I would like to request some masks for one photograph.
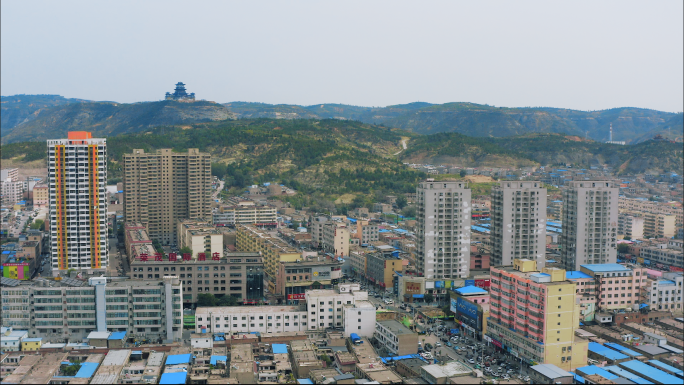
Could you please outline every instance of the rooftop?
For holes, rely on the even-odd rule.
[[[423,366],[422,369],[423,370],[431,375],[435,378],[439,378],[459,376],[467,375],[472,373],[472,369],[469,367],[457,361],[453,361],[440,365],[436,364]]]
[[[220,307],[198,307],[195,314],[196,316],[201,315],[206,315],[210,313],[215,315],[224,314],[236,314],[259,313],[272,313],[293,312],[306,311],[298,306],[291,306],[284,305],[280,306],[242,306]]]
[[[461,288],[455,289],[456,292],[462,295],[474,295],[483,294],[487,294],[489,293],[485,290],[475,286],[466,286]]]
[[[630,269],[620,264],[614,263],[607,264],[594,264],[580,265],[590,271],[597,273],[604,272],[615,272],[630,271]]]
[[[636,372],[641,374],[648,379],[652,379],[658,383],[665,384],[674,384],[681,383],[681,379],[675,376],[669,374],[659,369],[655,368],[640,361],[636,360],[632,360],[626,362],[620,363],[619,366],[625,369]]]
[[[566,279],[582,279],[589,278],[593,279],[594,278],[585,273],[580,271],[566,271]]]
[[[562,369],[552,364],[539,364],[531,367],[532,370],[534,370],[548,378],[552,379],[569,376],[572,378],[573,374]]]
[[[386,320],[384,321],[375,322],[390,330],[393,334],[397,335],[410,334],[414,334],[414,332],[409,329],[405,326],[399,322],[395,320]]]

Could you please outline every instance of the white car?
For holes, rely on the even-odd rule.
[[[441,347],[442,346],[440,342],[436,342],[435,345],[437,347]]]

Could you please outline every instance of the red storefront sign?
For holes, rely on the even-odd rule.
[[[670,271],[675,272],[684,272],[684,269],[679,267],[674,266],[670,266]]]
[[[301,300],[305,299],[305,294],[288,294],[287,297],[287,299],[296,300]]]
[[[492,343],[496,346],[500,348],[502,348],[502,344],[498,341],[494,339],[492,339]]]
[[[490,285],[490,280],[488,279],[476,279],[475,282],[475,286],[481,288],[485,289],[489,289]]]

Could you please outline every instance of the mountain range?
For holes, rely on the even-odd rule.
[[[451,132],[477,137],[505,137],[537,133],[561,133],[599,141],[608,141],[611,123],[613,128],[613,140],[635,143],[643,142],[659,134],[669,139],[681,139],[684,133],[681,114],[629,107],[597,111],[582,111],[557,108],[530,107],[520,108],[496,107],[471,103],[457,103],[435,104],[420,102],[383,107],[366,107],[337,104],[320,104],[309,106],[239,102],[219,103],[200,101],[190,103],[171,101],[150,102],[127,104],[112,102],[96,102],[79,99],[69,99],[54,95],[14,95],[1,98],[1,119],[2,142],[7,143],[64,137],[67,131],[88,130],[101,137],[127,133],[145,132],[154,127],[180,125],[237,119],[269,118],[274,119],[324,119],[351,120],[365,123],[402,129],[417,134],[428,134]]]

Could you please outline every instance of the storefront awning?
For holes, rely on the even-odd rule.
[[[413,298],[424,298],[424,294],[413,294]]]

